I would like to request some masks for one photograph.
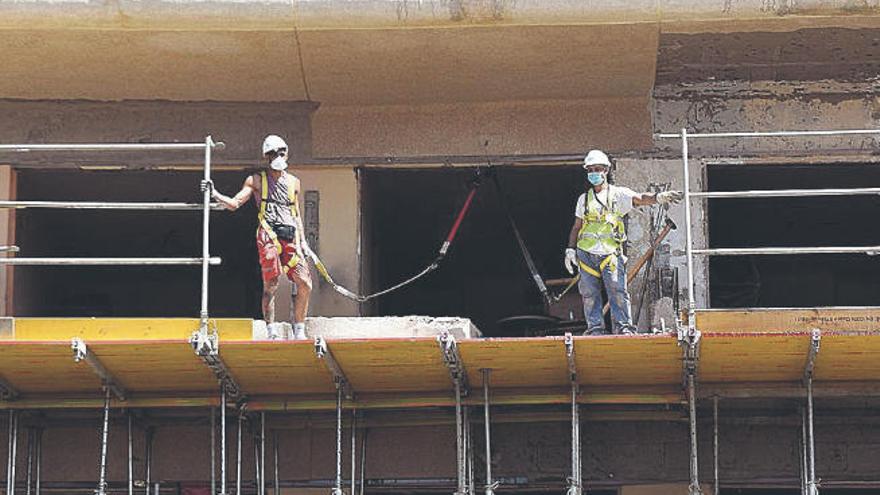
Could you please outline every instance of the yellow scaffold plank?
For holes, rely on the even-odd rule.
[[[806,361],[810,346],[810,335],[806,331],[786,334],[777,333],[739,334],[710,333],[703,335],[700,345],[699,375],[701,382],[757,382],[796,381],[802,378]]]
[[[459,343],[459,350],[472,387],[482,386],[481,368],[491,369],[490,384],[492,388],[515,388],[565,387],[569,384],[567,361],[563,340],[557,336],[546,338],[515,338],[466,340]]]
[[[641,335],[637,336],[600,336],[575,338],[576,362],[580,384],[594,386],[666,385],[680,383],[682,374],[682,351],[678,346],[674,336],[664,335]]]
[[[6,342],[0,345],[0,375],[16,389],[24,395],[35,394],[63,394],[92,393],[101,394],[101,382],[86,362],[74,363],[70,341],[61,342]]]
[[[824,308],[765,308],[696,310],[696,326],[703,334],[715,332],[734,333],[793,332],[806,332],[816,329],[831,331],[880,331],[880,308],[872,307],[828,307]]]
[[[880,334],[866,335],[858,335],[842,333],[831,333],[823,332],[819,351],[814,372],[814,379],[818,381],[867,381],[880,380]]]
[[[324,364],[316,357],[313,343],[309,341],[291,341],[271,342],[228,342],[220,344],[220,355],[246,394],[253,395],[289,395],[334,393],[335,388],[332,376]]]
[[[153,341],[87,342],[88,346],[99,360],[121,386],[133,393],[156,393],[213,392],[218,390],[218,382],[212,373],[196,355],[188,341]]]
[[[191,334],[199,328],[200,320],[193,318],[14,318],[14,340],[33,341],[58,341],[69,340],[74,337],[79,337],[87,342],[91,340],[184,340],[189,338]],[[223,341],[242,340],[252,340],[252,320],[248,319],[210,319],[210,328],[216,327]]]
[[[430,392],[453,389],[449,373],[442,360],[440,346],[435,338],[415,338],[413,339],[365,339],[328,341],[329,348],[356,392]]]

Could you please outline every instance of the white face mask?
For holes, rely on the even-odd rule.
[[[282,171],[288,169],[288,164],[285,156],[279,156],[272,160],[270,164],[270,168],[277,171]]]

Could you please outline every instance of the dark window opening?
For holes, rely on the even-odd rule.
[[[160,267],[22,267],[14,267],[14,303],[16,316],[56,316],[197,317],[200,309],[200,266]],[[25,209],[16,212],[16,243],[21,249],[19,257],[201,257],[201,212]],[[199,202],[202,196],[198,191],[200,172],[160,171],[113,171],[37,170],[23,169],[17,175],[17,198],[21,200],[167,202]],[[261,285],[254,238],[256,209],[250,202],[236,213],[213,212],[211,222],[211,255],[222,257],[222,265],[210,268],[210,312],[219,317],[259,317]],[[214,178],[218,188],[227,193],[238,192],[247,172],[220,172]]]
[[[715,308],[756,307],[874,306],[880,297],[880,257],[861,254],[798,255],[713,256],[709,261],[711,304]],[[710,247],[736,247],[880,246],[880,230],[876,226],[880,213],[880,198],[875,195],[818,197],[733,199],[711,199],[708,208]],[[708,167],[708,183],[711,191],[877,187],[880,183],[880,166],[861,164],[840,165],[712,165]]]
[[[366,312],[378,315],[460,316],[470,318],[485,335],[509,334],[496,325],[497,320],[513,316],[546,314],[543,301],[527,269],[493,184],[485,179],[450,251],[438,270],[405,289],[380,298]],[[474,169],[410,170],[366,169],[360,173],[362,191],[364,274],[367,289],[372,291],[392,285],[412,276],[433,260],[468,192],[469,181],[474,177]],[[508,200],[509,206],[541,276],[546,279],[567,277],[562,261],[568,234],[574,219],[574,204],[583,187],[581,170],[576,167],[500,168],[496,170]]]

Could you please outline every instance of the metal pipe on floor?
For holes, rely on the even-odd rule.
[[[97,486],[96,495],[105,495],[107,487],[106,476],[107,457],[110,407],[111,393],[110,387],[105,387],[105,394],[102,429],[100,466],[98,488]]]
[[[236,466],[236,495],[242,495],[242,431],[244,411],[240,407],[237,422],[237,443]]]
[[[138,266],[166,266],[189,265],[203,265],[203,258],[183,257],[67,257],[34,257],[30,258],[0,258],[0,265],[27,266],[127,266],[131,265]],[[207,262],[212,265],[220,265],[222,261],[220,257],[210,257]]]
[[[497,486],[492,477],[491,464],[491,445],[490,422],[490,410],[489,387],[490,374],[491,369],[481,369],[484,401],[484,424],[485,432],[486,476],[485,495],[494,495],[494,491]]]
[[[713,468],[714,476],[714,495],[720,495],[719,472],[719,432],[718,409],[718,397],[717,395],[713,397],[713,452],[714,450],[713,458],[714,464]]]
[[[211,461],[210,475],[211,495],[217,495],[216,484],[216,415],[213,407],[209,409],[210,417],[210,463]]]

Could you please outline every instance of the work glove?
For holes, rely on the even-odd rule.
[[[657,203],[661,205],[674,204],[678,203],[682,200],[684,196],[683,192],[679,191],[664,191],[666,192],[661,192],[656,195],[656,199]]]
[[[210,180],[202,179],[200,182],[200,192],[205,193],[203,192],[210,191],[212,195],[213,196],[214,187],[213,182],[214,181]]]
[[[565,253],[564,264],[567,270],[571,275],[575,275],[577,268],[577,260],[576,253],[575,249],[571,248],[566,248]]]

